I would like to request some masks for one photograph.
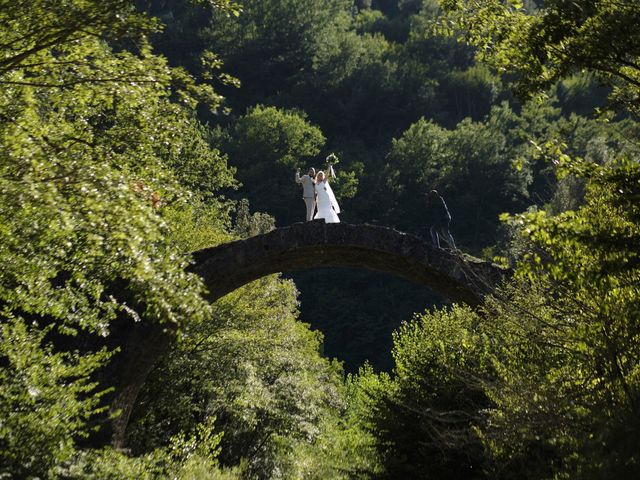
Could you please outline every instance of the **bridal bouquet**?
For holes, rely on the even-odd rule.
[[[326,160],[327,164],[331,165],[335,165],[340,162],[338,158],[333,152],[326,157]]]

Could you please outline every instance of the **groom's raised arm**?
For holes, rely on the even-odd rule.
[[[295,182],[297,183],[301,183],[300,172],[300,170],[298,169],[295,174]]]

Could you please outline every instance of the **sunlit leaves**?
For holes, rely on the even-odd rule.
[[[485,431],[488,444],[499,458],[518,458],[519,468],[530,469],[531,455],[553,455],[552,471],[568,474],[578,467],[582,473],[579,478],[597,478],[603,475],[628,476],[637,471],[637,451],[626,439],[636,435],[639,427],[636,420],[640,387],[637,374],[640,355],[640,214],[637,198],[640,191],[640,168],[637,162],[620,158],[603,165],[567,156],[560,148],[549,146],[544,150],[552,155],[561,175],[571,175],[586,181],[586,195],[582,207],[553,216],[543,211],[532,212],[507,219],[528,239],[529,249],[517,268],[518,277],[528,279],[489,303],[489,311],[498,320],[488,325],[502,350],[498,349],[497,363],[501,380],[490,391],[497,408],[491,413],[492,425]],[[536,469],[535,478],[547,478],[549,469]],[[614,451],[602,449],[608,443],[616,444]],[[525,430],[516,429],[515,424],[527,425]]]
[[[0,345],[2,396],[0,453],[18,476],[47,476],[47,470],[72,455],[76,438],[87,433],[87,423],[100,398],[88,376],[106,361],[106,353],[65,352],[67,335],[79,335],[78,344],[94,335],[108,336],[115,318],[180,325],[209,318],[210,306],[201,298],[204,289],[197,277],[186,273],[189,245],[171,224],[172,220],[201,226],[206,215],[211,225],[199,230],[219,233],[227,223],[228,206],[216,191],[233,183],[232,174],[220,152],[210,149],[206,130],[185,107],[171,101],[178,98],[191,107],[204,99],[215,109],[221,98],[208,87],[199,87],[187,73],[170,69],[164,58],[154,55],[144,35],[157,28],[157,22],[135,12],[130,2],[121,0],[52,2],[44,0],[33,2],[1,2],[0,14],[0,157],[0,295],[2,341]],[[171,216],[171,206],[190,205],[181,217]],[[20,384],[28,377],[36,386]]]
[[[292,469],[301,458],[295,458],[293,454],[314,454],[314,444],[321,439],[343,405],[338,366],[319,355],[321,336],[296,320],[297,294],[292,283],[272,277],[267,277],[244,287],[216,302],[213,308],[214,320],[185,328],[180,342],[161,363],[143,392],[145,408],[138,411],[131,435],[138,448],[153,448],[164,443],[173,432],[192,428],[195,421],[206,422],[217,416],[216,427],[225,433],[221,440],[223,465],[235,465],[244,457],[251,460],[248,466],[253,478],[270,478],[274,471]]]
[[[403,323],[394,334],[394,368],[391,377],[383,373],[375,376],[367,367],[363,368],[355,379],[355,386],[366,408],[362,412],[364,424],[376,439],[377,450],[382,458],[383,472],[378,478],[466,478],[484,478],[485,459],[479,437],[474,430],[480,423],[482,410],[489,406],[489,401],[483,390],[482,380],[490,379],[493,374],[487,338],[482,335],[480,317],[468,308],[455,307],[450,310],[428,312],[416,316],[411,322]]]
[[[51,346],[43,345],[49,329],[41,332],[37,327],[27,325],[24,320],[3,312],[0,322],[0,350],[2,354],[2,362],[0,366],[0,443],[0,475],[27,477],[35,474],[43,478],[49,477],[54,466],[70,458],[74,451],[74,439],[87,435],[90,430],[87,422],[92,415],[100,411],[98,400],[105,392],[99,391],[96,383],[90,381],[89,376],[95,369],[103,365],[110,355],[103,351],[90,355],[54,352]]]
[[[516,88],[524,97],[546,89],[558,80],[582,70],[593,71],[613,88],[611,96],[612,104],[637,113],[637,103],[640,87],[640,68],[637,61],[640,56],[640,39],[636,27],[640,18],[640,10],[635,0],[624,0],[616,2],[605,0],[591,0],[584,2],[570,2],[559,0],[545,2],[539,9],[523,9],[523,2],[496,0],[469,0],[451,1],[445,0],[440,3],[448,14],[442,21],[443,31],[455,33],[478,48],[478,56],[503,72],[517,72]]]

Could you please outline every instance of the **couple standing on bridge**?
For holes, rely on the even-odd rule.
[[[316,172],[312,166],[306,175],[301,176],[299,167],[296,172],[295,181],[303,186],[303,197],[306,207],[306,220],[309,221],[315,219],[324,219],[326,223],[340,223],[339,216],[340,208],[328,180],[335,178],[335,173],[332,165],[337,163],[337,158],[334,154],[330,154],[326,159],[328,166],[326,175],[323,170]]]
[[[300,168],[296,170],[295,181],[303,186],[303,197],[306,207],[306,220],[324,219],[326,223],[339,223],[340,208],[329,183],[329,178],[335,178],[335,173],[332,165],[337,163],[337,157],[331,153],[326,159],[328,166],[326,176],[323,171],[316,172],[314,168],[310,168],[307,174],[300,176]],[[451,217],[445,201],[436,190],[431,190],[427,195],[427,201],[429,209],[430,223],[429,233],[433,244],[441,249],[440,239],[444,240],[451,248],[456,249],[454,240],[449,230],[449,225],[451,221]]]

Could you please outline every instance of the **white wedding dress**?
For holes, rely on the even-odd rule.
[[[326,223],[339,223],[340,221],[337,213],[340,213],[340,209],[333,192],[327,180],[325,180],[316,184],[315,188],[317,196],[317,212],[313,219],[324,219]]]

